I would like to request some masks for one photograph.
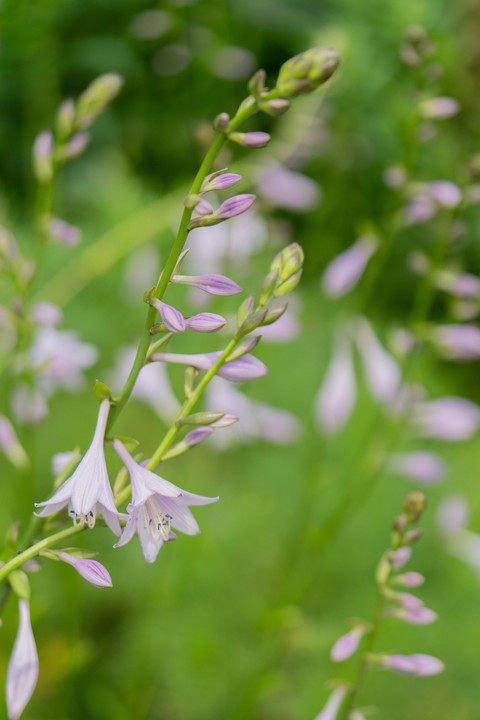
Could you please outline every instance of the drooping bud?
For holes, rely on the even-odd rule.
[[[240,293],[242,289],[239,285],[229,278],[225,276],[216,274],[204,274],[206,275],[192,276],[175,275],[170,279],[173,283],[193,286],[213,295],[224,296],[228,296]]]
[[[201,188],[201,192],[219,191],[228,189],[238,183],[243,178],[239,175],[234,173],[227,173],[222,171],[221,174],[217,173],[213,173],[205,178]]]
[[[331,48],[315,47],[295,56],[282,65],[277,80],[276,89],[282,97],[293,97],[303,93],[308,93],[312,92],[325,82],[334,74],[340,63],[339,55]]]
[[[30,699],[37,683],[39,665],[37,652],[30,619],[29,603],[27,599],[19,598],[19,626],[13,649],[7,669],[6,690],[6,701],[9,720],[17,720],[20,716]]]
[[[95,587],[102,588],[112,587],[112,581],[110,575],[105,567],[99,562],[91,559],[79,557],[66,552],[60,551],[57,554],[60,560],[73,566],[76,571],[86,580]]]
[[[241,214],[248,210],[255,200],[255,195],[251,194],[241,194],[232,197],[227,200],[213,213],[200,217],[193,218],[189,224],[188,229],[192,230],[198,227],[203,227],[215,225],[228,219]]]
[[[279,116],[286,112],[290,108],[290,104],[288,100],[281,98],[274,98],[267,101],[259,102],[258,105],[260,110],[273,117]]]
[[[228,134],[228,139],[244,147],[253,148],[261,148],[266,146],[269,142],[271,138],[269,134],[260,131],[247,132],[249,133],[233,132]]]

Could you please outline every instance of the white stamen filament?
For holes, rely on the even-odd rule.
[[[142,508],[144,513],[145,525],[155,540],[161,540],[168,541],[170,535],[172,518],[169,514],[164,514],[157,506],[153,497],[151,497],[143,504]]]

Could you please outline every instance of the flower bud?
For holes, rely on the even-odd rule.
[[[37,180],[41,183],[47,182],[51,180],[53,175],[53,163],[54,141],[51,131],[43,131],[36,136],[33,147],[33,156],[34,172]]]
[[[110,575],[105,567],[97,561],[90,559],[78,557],[65,552],[61,551],[57,553],[60,560],[73,566],[76,571],[86,580],[95,587],[102,588],[112,587],[112,583]]]
[[[264,326],[270,325],[277,321],[284,314],[287,309],[288,304],[286,303],[279,307],[269,309],[266,317],[262,324]]]
[[[420,491],[411,491],[406,497],[403,503],[403,509],[411,522],[415,522],[420,518],[426,507],[426,498],[424,493]]]
[[[329,79],[339,66],[340,58],[334,50],[328,48],[316,47],[295,56],[282,65],[277,80],[276,88],[282,97],[293,97],[303,93],[308,93],[312,92]]]
[[[237,313],[237,324],[239,328],[242,326],[248,316],[252,313],[254,306],[255,300],[253,294],[244,300],[240,306]]]
[[[255,148],[261,148],[267,145],[271,138],[269,134],[261,131],[256,131],[247,133],[233,132],[228,134],[228,139],[244,147]]]
[[[226,325],[226,319],[222,316],[214,313],[204,312],[185,319],[186,328],[201,333],[211,333],[216,332]]]
[[[242,178],[239,174],[233,173],[226,173],[222,171],[220,175],[219,173],[214,173],[206,177],[201,188],[201,192],[219,191],[227,189],[238,183]]]
[[[422,538],[423,532],[421,529],[417,528],[408,532],[404,535],[403,541],[406,545],[413,544],[417,542]]]
[[[276,117],[283,114],[290,108],[290,104],[288,100],[281,98],[275,98],[263,102],[259,102],[258,107],[259,105],[260,110],[273,117]]]
[[[113,73],[106,73],[95,79],[80,96],[77,103],[77,128],[82,129],[90,127],[98,116],[105,111],[108,105],[118,94],[123,86],[124,80],[119,74]]]
[[[184,389],[185,397],[189,398],[193,392],[195,388],[195,382],[199,372],[197,368],[191,366],[186,368],[184,375]]]
[[[399,575],[393,576],[391,582],[394,585],[398,585],[406,587],[418,587],[422,585],[425,581],[424,576],[417,572],[409,572]]]
[[[447,119],[455,116],[460,112],[461,106],[458,100],[450,97],[437,97],[422,101],[418,107],[418,111],[421,117],[425,119],[437,119],[435,120]]]
[[[262,285],[259,301],[261,305],[265,305],[268,301],[273,293],[275,287],[277,283],[279,276],[279,270],[280,269],[276,268],[270,271],[265,278]]]
[[[252,313],[251,313],[237,330],[236,337],[239,338],[251,332],[261,325],[267,317],[268,312],[269,311],[265,308]]]
[[[285,281],[298,272],[302,267],[304,259],[304,255],[303,250],[298,243],[292,243],[278,253],[272,262],[270,269],[271,271],[278,270],[280,280]]]
[[[256,100],[260,99],[265,89],[266,71],[260,68],[251,78],[248,84],[248,89],[251,94]]]
[[[300,270],[294,275],[293,275],[287,280],[282,283],[275,289],[274,293],[274,297],[279,297],[289,293],[293,291],[297,286],[300,280],[302,274],[302,270]]]
[[[224,132],[228,131],[230,124],[230,117],[227,112],[222,112],[215,117],[214,123],[214,127],[217,131]]]
[[[48,223],[47,227],[47,231],[49,238],[57,242],[58,244],[66,246],[75,246],[81,241],[82,233],[80,229],[71,225],[63,220],[58,218],[51,218]]]
[[[249,338],[238,344],[236,348],[232,351],[228,357],[228,362],[235,359],[240,357],[252,351],[256,347],[260,340],[262,336],[253,336]]]
[[[64,100],[59,107],[57,112],[56,123],[56,127],[59,138],[62,139],[67,137],[74,131],[75,108],[75,104],[72,99]]]
[[[176,423],[177,426],[181,427],[185,425],[192,425],[205,426],[210,425],[215,422],[219,420],[223,417],[225,413],[221,412],[205,411],[201,411],[188,416],[177,420]]]
[[[64,145],[59,149],[58,154],[59,158],[63,160],[75,158],[82,154],[88,145],[91,138],[89,134],[85,132],[78,132]]]

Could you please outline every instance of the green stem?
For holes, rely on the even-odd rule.
[[[20,553],[3,565],[0,569],[0,583],[14,570],[29,560],[33,558],[42,550],[48,547],[52,546],[81,532],[85,529],[85,526],[79,526],[77,525],[58,532],[39,541],[26,550]]]

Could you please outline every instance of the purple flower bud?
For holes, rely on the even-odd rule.
[[[30,699],[37,683],[39,666],[37,650],[31,626],[29,604],[27,599],[20,598],[18,603],[19,611],[19,626],[12,653],[8,664],[6,682],[6,701],[9,720],[17,720],[20,716]]]
[[[462,199],[462,193],[460,189],[457,185],[449,181],[441,180],[432,182],[429,185],[430,192],[435,201],[440,205],[446,208],[454,208],[459,205]]]
[[[383,666],[391,669],[403,674],[418,676],[427,676],[439,674],[444,670],[444,664],[438,659],[432,656],[423,654],[414,654],[412,655],[396,655],[382,656],[382,662]]]
[[[405,222],[409,225],[414,225],[421,224],[428,221],[435,215],[437,210],[433,199],[425,195],[419,195],[408,202],[404,209],[404,216]]]
[[[203,275],[193,276],[174,275],[171,281],[178,284],[189,285],[198,288],[212,295],[224,296],[228,296],[240,293],[242,289],[232,280],[225,276],[217,274],[207,274]]]
[[[196,204],[194,208],[197,213],[201,215],[208,215],[213,214],[214,210],[212,206],[209,202],[204,199],[200,199]]]
[[[62,311],[54,304],[46,302],[41,302],[36,304],[32,308],[32,319],[38,324],[46,326],[55,326],[61,323],[63,316]]]
[[[426,119],[448,119],[458,114],[461,108],[460,103],[456,99],[449,97],[435,97],[421,102],[419,106],[419,112],[422,117]]]
[[[203,312],[189,318],[185,319],[185,324],[187,328],[196,332],[205,333],[213,333],[224,327],[227,322],[225,318],[220,315],[207,312]]]
[[[448,359],[457,361],[478,359],[480,356],[480,329],[474,326],[465,324],[453,324],[449,325],[437,326],[433,332],[433,338]]]
[[[260,360],[250,355],[245,355],[241,357],[226,363],[220,368],[217,374],[225,379],[236,382],[259,378],[267,373],[267,368]],[[151,356],[151,361],[157,361],[177,363],[195,367],[207,371],[213,366],[220,356],[222,352],[216,352],[197,354],[189,354],[157,353]]]
[[[186,434],[184,441],[189,447],[193,447],[200,443],[208,437],[213,433],[213,429],[210,427],[198,427]]]
[[[389,559],[394,569],[397,570],[403,567],[409,560],[412,554],[412,551],[410,547],[402,547],[395,551],[392,551],[389,555]]]
[[[82,233],[80,229],[58,218],[52,218],[48,224],[48,234],[50,238],[57,241],[61,244],[67,246],[73,246],[78,244],[82,237]]]
[[[257,184],[261,196],[274,206],[284,208],[296,212],[307,212],[315,208],[321,200],[321,191],[319,185],[312,179],[298,172],[293,171],[282,165],[278,164],[270,167],[258,177]]]
[[[202,192],[217,191],[228,189],[238,183],[243,178],[239,175],[234,173],[223,173],[210,179],[206,178],[202,187]]]
[[[343,661],[352,656],[357,650],[362,634],[357,627],[348,633],[342,636],[337,640],[332,649],[330,655],[332,661],[337,662]]]
[[[95,587],[102,588],[112,587],[112,583],[110,575],[105,567],[97,561],[90,559],[78,557],[65,552],[61,551],[56,554],[62,561],[73,566],[76,571],[86,580]]]
[[[33,157],[34,169],[36,177],[39,182],[47,182],[52,179],[53,171],[53,167],[52,163],[54,146],[54,139],[52,133],[49,131],[42,131],[35,139],[33,147]]]
[[[397,594],[397,599],[402,607],[408,610],[422,608],[424,605],[423,601],[410,593],[402,592]]]
[[[464,398],[451,396],[416,404],[413,409],[411,420],[418,435],[424,437],[428,437],[450,441],[457,441],[466,440],[472,437],[480,425],[480,408],[474,403]]]
[[[386,457],[386,467],[388,471],[402,475],[417,481],[429,484],[433,484],[442,481],[446,474],[446,464],[439,456],[431,452],[420,451],[416,452],[391,454]]]
[[[210,427],[215,428],[224,428],[230,426],[239,421],[239,417],[230,413],[225,413],[221,418],[212,423]]]
[[[269,134],[261,131],[255,131],[253,132],[243,133],[237,132],[233,132],[228,135],[229,139],[245,147],[254,148],[261,148],[267,145],[271,138]]]
[[[322,287],[325,294],[332,298],[338,298],[350,292],[357,284],[364,272],[369,260],[378,248],[378,241],[376,237],[372,235],[366,235],[359,238],[352,246],[335,257],[327,266],[322,277]]]
[[[255,195],[251,194],[239,194],[241,195],[233,196],[222,203],[216,212],[215,215],[224,219],[234,217],[248,210],[255,200]]]
[[[88,145],[91,139],[89,134],[85,132],[81,132],[76,134],[66,143],[62,149],[62,153],[63,157],[68,158],[73,158],[77,157],[82,154]]]
[[[184,317],[178,310],[156,298],[152,298],[151,303],[159,312],[163,322],[169,331],[177,334],[184,332],[186,326]]]
[[[356,397],[356,382],[350,343],[346,336],[338,336],[332,358],[322,385],[314,401],[314,410],[317,423],[322,430],[328,433],[335,433],[343,427],[350,416],[353,409]]]
[[[356,334],[357,342],[363,363],[367,384],[373,397],[387,405],[391,405],[395,402],[400,388],[401,376],[401,371],[397,362],[384,348],[378,340],[371,327],[365,318],[359,318]]]
[[[320,714],[314,720],[336,720],[339,711],[348,692],[348,688],[345,686],[339,686],[333,690],[324,708]]]
[[[422,585],[426,581],[423,575],[417,572],[408,572],[401,575],[395,577],[395,584],[400,584],[406,587],[418,587]]]
[[[388,616],[395,617],[413,625],[427,625],[437,620],[438,616],[434,611],[424,606],[407,608],[387,610],[384,611],[385,615]]]
[[[437,271],[433,277],[434,283],[437,288],[445,291],[459,298],[470,298],[477,299],[480,295],[480,279],[475,275],[468,273],[451,273],[444,271]]]

